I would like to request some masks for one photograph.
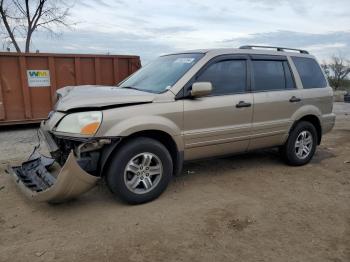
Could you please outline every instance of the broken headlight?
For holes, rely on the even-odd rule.
[[[98,111],[92,111],[90,112],[72,113],[65,116],[59,123],[56,129],[57,132],[62,132],[75,134],[88,135],[94,135],[97,131],[102,121],[102,112]]]

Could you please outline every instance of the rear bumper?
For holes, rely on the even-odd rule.
[[[53,168],[50,167],[54,163],[54,159],[43,156],[37,153],[27,161],[23,162],[20,166],[9,166],[7,169],[7,173],[9,173],[24,194],[30,198],[37,201],[56,203],[65,201],[70,199],[75,198],[91,189],[99,179],[99,177],[91,175],[81,168],[73,151],[71,151],[64,165],[57,170],[56,175],[52,174]],[[41,127],[39,133],[46,143],[51,154],[59,149],[50,134]]]

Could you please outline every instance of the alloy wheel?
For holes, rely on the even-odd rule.
[[[158,184],[163,174],[163,168],[161,160],[154,154],[148,152],[144,152],[133,157],[128,163],[125,168],[124,173],[124,181],[127,188],[132,192],[138,194],[144,194],[149,192],[155,188]]]

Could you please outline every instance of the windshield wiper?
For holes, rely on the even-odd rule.
[[[119,87],[122,88],[136,90],[143,92],[154,93],[158,93],[156,92],[151,90],[145,89],[141,89],[131,86],[127,86],[123,87]]]
[[[120,88],[130,89],[137,90],[141,91],[141,90],[135,87],[131,86],[123,86]]]

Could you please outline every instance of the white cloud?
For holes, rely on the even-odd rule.
[[[304,49],[308,49],[310,51],[322,51],[326,49],[330,49],[332,50],[344,48],[347,46],[345,43],[336,43],[332,44],[316,44],[304,47],[306,48]]]
[[[75,27],[73,32],[63,29],[62,37],[53,40],[40,33],[34,35],[33,50],[38,49],[42,51],[69,52],[128,53],[141,55],[142,59],[149,60],[162,53],[185,49],[225,47],[232,47],[244,44],[250,44],[261,43],[294,47],[307,48],[323,58],[331,55],[340,49],[345,55],[350,56],[350,40],[348,36],[350,31],[349,0],[234,0],[225,0],[221,1],[213,0],[180,0],[172,1],[150,0],[137,0],[133,1],[119,0],[98,0],[90,1],[78,0],[72,11],[72,19],[79,22]]]

